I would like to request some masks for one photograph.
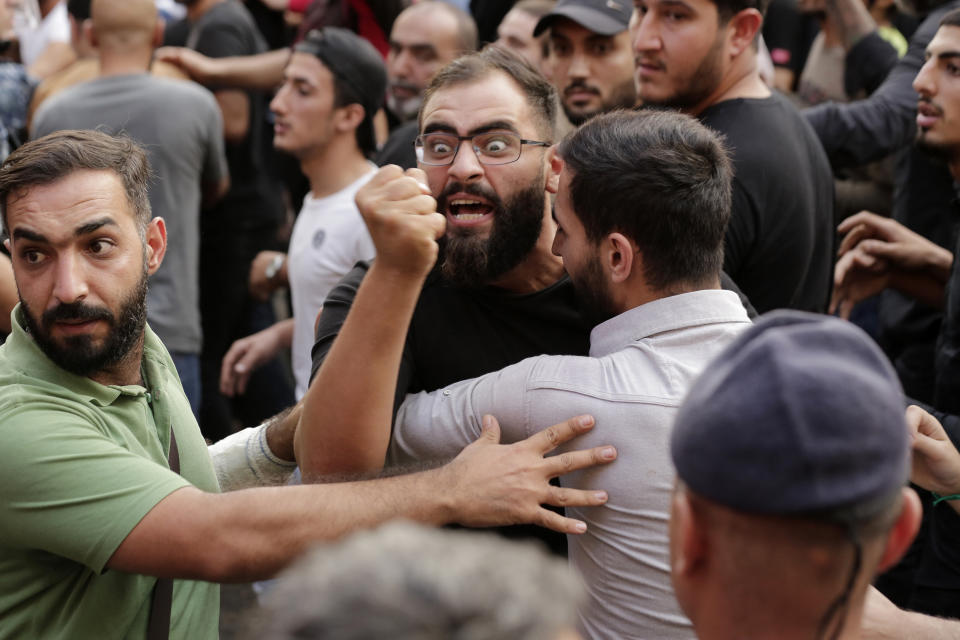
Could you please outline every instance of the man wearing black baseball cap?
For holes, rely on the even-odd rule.
[[[797,312],[780,312],[764,317],[730,344],[693,386],[677,417],[670,447],[678,478],[671,511],[671,567],[676,596],[701,638],[858,638],[865,594],[873,577],[899,559],[917,532],[921,508],[916,494],[905,486],[910,473],[910,439],[904,415],[902,391],[892,367],[870,338],[856,327],[835,318]]]
[[[633,79],[634,67],[629,35],[627,29],[632,5],[625,0],[560,0],[552,11],[539,20],[534,30],[534,37],[549,29],[550,47],[549,65],[553,83],[559,93],[564,111],[571,123],[577,126],[596,114],[619,108],[632,108],[637,100]]]
[[[355,191],[370,178],[377,167],[367,159],[376,149],[372,117],[381,108],[388,79],[382,58],[370,43],[346,29],[331,27],[311,32],[296,45],[284,72],[284,84],[269,106],[275,115],[274,147],[296,156],[311,185],[293,229],[288,252],[261,252],[251,268],[251,283],[262,296],[281,286],[290,286],[294,316],[235,342],[222,361],[220,391],[229,396],[242,393],[254,368],[283,349],[291,350],[297,397],[301,397],[308,386],[314,322],[329,290],[360,260],[372,260],[375,250],[354,202]]]

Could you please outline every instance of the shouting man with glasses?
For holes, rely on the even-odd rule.
[[[306,423],[318,428],[304,433],[304,471],[322,470],[326,473],[349,473],[368,468],[343,455],[343,465],[310,442],[329,425],[390,425],[396,408],[407,393],[429,390],[483,374],[541,353],[587,354],[588,326],[581,318],[569,279],[564,274],[562,261],[550,251],[556,227],[551,216],[550,194],[556,191],[560,164],[547,148],[555,141],[556,95],[550,84],[517,56],[493,46],[453,62],[436,75],[425,95],[416,147],[422,169],[413,171],[424,187],[423,199],[438,213],[439,259],[427,278],[409,323],[379,313],[372,319],[386,323],[405,339],[392,367],[354,370],[356,348],[351,339],[366,341],[364,334],[350,333],[350,323],[343,325],[368,267],[361,263],[327,296],[317,329],[317,342],[313,351],[315,377],[306,396]],[[362,391],[378,385],[396,388],[395,402],[382,409],[366,401]],[[403,180],[403,170],[387,165],[373,180],[387,189]],[[547,541],[554,550],[562,551],[566,542],[561,535]],[[369,268],[376,271],[380,258]]]

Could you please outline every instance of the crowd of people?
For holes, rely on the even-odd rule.
[[[0,0],[0,202],[6,250],[0,258],[0,483],[0,638],[216,638],[220,583],[260,581],[261,606],[250,614],[249,637],[292,638],[960,638],[960,325],[956,185],[960,177],[960,0],[932,1],[907,12],[885,0],[420,0],[176,0]],[[436,530],[439,525],[494,529],[498,535]]]

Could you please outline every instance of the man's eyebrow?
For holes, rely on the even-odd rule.
[[[43,234],[27,229],[17,228],[13,230],[12,236],[14,240],[23,240],[40,243],[49,243],[48,239]]]
[[[86,223],[75,228],[74,235],[78,237],[92,233],[105,226],[118,226],[116,221],[112,218],[108,216]]]
[[[960,51],[956,50],[949,50],[945,51],[935,54],[939,60],[951,59],[960,57]]]
[[[519,133],[516,127],[513,123],[506,121],[493,121],[476,127],[468,132],[467,135],[471,136],[492,131],[506,131],[514,133]],[[437,132],[447,133],[458,136],[459,134],[456,127],[444,122],[434,122],[424,126],[422,133],[427,134]]]

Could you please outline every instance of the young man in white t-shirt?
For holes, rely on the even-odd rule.
[[[266,294],[280,286],[290,285],[294,317],[235,342],[222,361],[221,390],[225,395],[243,394],[251,371],[284,348],[292,348],[292,360],[298,400],[305,392],[309,383],[314,322],[328,292],[357,261],[374,258],[374,246],[354,202],[354,194],[372,175],[376,168],[367,158],[375,148],[372,119],[382,102],[386,85],[384,62],[372,45],[351,32],[333,27],[310,33],[294,50],[284,72],[284,83],[269,106],[275,115],[274,146],[297,157],[311,187],[292,231],[288,254],[266,251],[258,255],[251,267],[251,289]]]

